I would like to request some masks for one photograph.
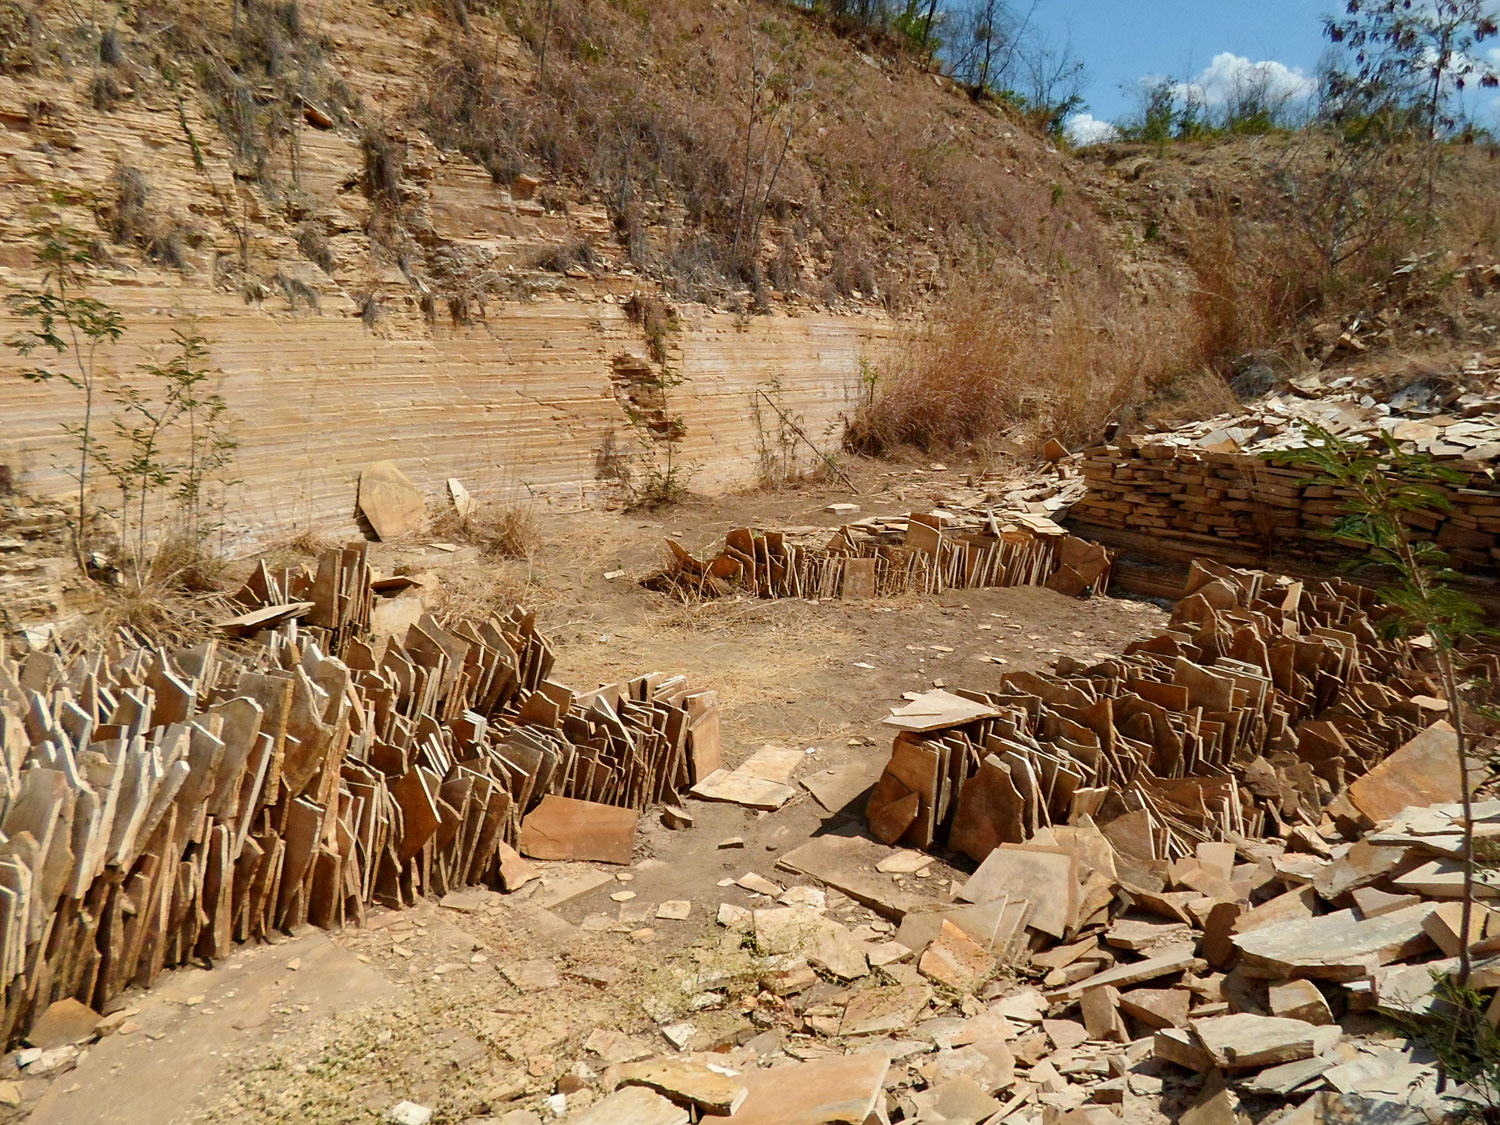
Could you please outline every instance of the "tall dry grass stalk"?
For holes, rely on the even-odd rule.
[[[1068,444],[1097,436],[1107,424],[1133,414],[1162,384],[1200,365],[1199,336],[1191,307],[1132,303],[1097,284],[1071,277],[1040,284],[1031,276],[997,275],[983,285],[954,285],[949,300],[902,340],[880,367],[873,398],[851,424],[847,444],[859,451],[877,453],[905,444],[931,450],[956,449],[1003,433],[1022,448],[1035,448],[1052,436]]]

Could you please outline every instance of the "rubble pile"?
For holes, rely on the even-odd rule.
[[[367,903],[398,905],[469,883],[507,884],[522,861],[513,848],[541,857],[629,862],[638,809],[669,799],[718,764],[718,715],[713,693],[692,693],[684,679],[653,674],[581,695],[547,679],[554,656],[528,612],[442,625],[425,615],[398,640],[363,641],[374,603],[406,579],[376,580],[360,547],[326,552],[316,570],[258,571],[239,596],[244,613],[222,624],[226,638],[171,650],[150,646],[123,630],[102,646],[31,651],[17,662],[0,654],[0,954],[6,1036],[14,1037],[55,999],[73,996],[97,1008],[131,984],[149,985],[165,966],[226,955],[232,944],[309,923],[326,928],[360,923]]]
[[[671,557],[668,568],[646,580],[646,585],[689,599],[723,596],[737,589],[764,598],[798,597],[812,599],[889,597],[909,592],[933,594],[946,589],[1042,585],[1073,596],[1108,589],[1112,559],[1103,548],[1072,535],[1048,517],[1021,511],[983,509],[937,510],[895,519],[873,517],[843,526],[828,539],[816,528],[761,532],[746,528],[729,531],[722,549],[710,560],[700,560],[669,538]]]
[[[1019,844],[1043,828],[1089,816],[1147,860],[1180,858],[1199,842],[1233,836],[1280,835],[1288,825],[1316,824],[1324,811],[1357,826],[1362,814],[1339,795],[1351,779],[1374,767],[1447,710],[1434,677],[1422,669],[1408,644],[1380,640],[1373,591],[1339,579],[1311,584],[1198,561],[1166,631],[1128,647],[1123,657],[1085,669],[1066,659],[1055,676],[1012,671],[990,692],[930,692],[894,712],[888,723],[899,728],[890,762],[870,798],[868,814],[872,836],[925,848],[939,841],[980,861],[997,845]]]
[[[1135,840],[1113,841],[1089,819],[1037,830],[1021,847],[998,846],[969,877],[948,883],[935,856],[830,831],[779,857],[773,879],[754,871],[721,882],[720,941],[679,968],[680,1000],[659,996],[654,1017],[669,1054],[650,1036],[597,1029],[550,1101],[570,1120],[613,1123],[646,1104],[658,1120],[686,1122],[694,1112],[741,1122],[1105,1125],[1126,1121],[1318,1123],[1339,1120],[1430,1125],[1464,1089],[1442,1084],[1437,1058],[1426,1045],[1391,1031],[1390,1014],[1418,1017],[1441,1011],[1439,980],[1454,971],[1462,931],[1454,855],[1462,807],[1402,786],[1415,772],[1385,785],[1378,826],[1351,844],[1327,821],[1290,830],[1285,840],[1204,841],[1176,860],[1144,859]],[[1500,986],[1500,915],[1481,903],[1470,926],[1475,987],[1487,993]],[[1500,837],[1500,801],[1475,804],[1478,837]],[[625,917],[673,917],[660,905],[628,903],[615,929],[640,924]]]
[[[1430,455],[1461,478],[1461,482],[1439,486],[1451,510],[1408,512],[1405,519],[1444,548],[1458,570],[1490,571],[1500,560],[1500,492],[1496,492],[1500,455],[1500,395],[1491,384],[1487,391],[1461,391],[1458,386],[1412,383],[1388,402],[1378,401],[1351,380],[1328,397],[1304,398],[1292,394],[1267,398],[1246,413],[1194,424],[1169,432],[1123,438],[1080,454],[1079,463],[1089,490],[1071,509],[1070,518],[1081,534],[1100,534],[1106,528],[1147,536],[1158,549],[1164,539],[1189,549],[1219,554],[1228,546],[1287,550],[1318,556],[1336,557],[1338,546],[1320,535],[1345,513],[1345,499],[1332,487],[1309,481],[1307,471],[1268,463],[1265,455],[1295,449],[1305,444],[1304,423],[1314,422],[1350,441],[1371,441],[1386,433],[1407,450]]]

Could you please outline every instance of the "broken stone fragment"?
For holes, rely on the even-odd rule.
[[[1315,917],[1283,922],[1234,936],[1233,941],[1242,953],[1241,970],[1251,976],[1282,980],[1298,977],[1336,981],[1356,980],[1369,975],[1373,968],[1407,958],[1432,947],[1423,925],[1433,906],[1421,904],[1373,918],[1360,920],[1351,909]]]
[[[748,1091],[743,1082],[708,1066],[688,1059],[662,1058],[623,1065],[618,1072],[621,1085],[640,1085],[652,1089],[680,1105],[684,1105],[712,1115],[733,1115],[745,1101]]]
[[[1137,952],[1170,943],[1180,942],[1191,937],[1189,926],[1174,922],[1155,922],[1143,919],[1121,918],[1115,919],[1105,933],[1104,940],[1110,945],[1118,948]]]
[[[1173,1063],[1191,1071],[1200,1072],[1208,1070],[1213,1064],[1213,1059],[1191,1032],[1186,1029],[1168,1028],[1155,1033],[1152,1042],[1154,1058]]]
[[[993,958],[980,946],[950,922],[944,920],[938,937],[921,956],[918,965],[919,971],[930,980],[960,992],[972,992],[993,972],[995,965]]]
[[[1270,986],[1269,1001],[1272,1014],[1278,1017],[1298,1020],[1318,1026],[1332,1024],[1333,1017],[1326,999],[1316,985],[1307,980],[1296,980]]]
[[[1119,988],[1202,967],[1191,944],[1158,950],[1153,956],[1142,961],[1119,965],[1082,981],[1065,986],[1047,994],[1049,1000],[1077,1000],[1090,989],[1108,985]]]
[[[1187,1027],[1192,995],[1185,989],[1152,989],[1138,988],[1120,994],[1119,1002],[1121,1009],[1147,1027],[1158,1030],[1170,1027]]]
[[[620,1089],[576,1115],[568,1114],[566,1119],[573,1125],[687,1125],[690,1119],[689,1111],[645,1086],[631,1085]]]
[[[870,987],[857,993],[851,998],[845,1008],[839,1033],[845,1036],[885,1034],[901,1031],[912,1025],[926,1007],[931,996],[930,990],[922,985]]]
[[[912,1099],[923,1121],[946,1122],[954,1121],[975,1122],[989,1120],[1001,1107],[1001,1103],[970,1078],[959,1076],[912,1094]]]
[[[1300,1020],[1243,1013],[1191,1020],[1191,1029],[1215,1065],[1231,1071],[1251,1070],[1311,1058],[1332,1049],[1338,1042],[1342,1034],[1338,1026],[1314,1027]]]
[[[1406,858],[1410,849],[1402,847],[1380,847],[1361,840],[1352,845],[1342,856],[1334,860],[1316,874],[1313,879],[1313,887],[1326,901],[1335,902],[1345,894],[1375,883],[1398,869]]]
[[[862,1125],[874,1111],[884,1092],[884,1082],[891,1063],[886,1055],[873,1052],[814,1060],[746,1072],[740,1076],[750,1094],[733,1118],[735,1125]]]
[[[1458,736],[1449,724],[1439,721],[1406,743],[1349,786],[1346,797],[1364,818],[1364,828],[1392,819],[1409,807],[1456,801],[1460,798],[1462,783],[1456,750]]]
[[[684,830],[691,829],[695,822],[692,815],[680,807],[668,805],[662,808],[662,820],[665,827],[672,830]]]

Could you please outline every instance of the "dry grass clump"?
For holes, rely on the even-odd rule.
[[[145,584],[190,593],[210,593],[222,590],[228,570],[227,561],[202,538],[185,532],[169,536],[156,547],[151,557]]]
[[[89,587],[92,600],[86,615],[88,636],[101,642],[113,636],[122,628],[134,631],[145,641],[190,644],[216,635],[213,622],[222,615],[215,599],[176,583],[149,579],[142,582],[127,581],[117,586],[94,584]]]
[[[1170,428],[1192,421],[1238,412],[1242,405],[1222,376],[1213,368],[1205,366],[1187,372],[1157,387],[1152,401],[1145,411],[1145,420],[1152,429],[1159,425]]]
[[[479,507],[468,517],[462,517],[450,508],[434,519],[430,530],[433,537],[477,546],[484,558],[495,560],[506,559],[530,561],[536,558],[542,546],[541,526],[532,502],[490,504]]]
[[[452,621],[461,618],[480,620],[495,614],[505,615],[516,604],[533,610],[546,599],[540,596],[542,588],[528,583],[528,575],[520,572],[513,562],[479,566],[448,567],[423,582],[423,604],[437,620]]]
[[[122,165],[117,167],[112,178],[113,200],[103,208],[102,216],[112,239],[116,244],[136,246],[149,260],[181,270],[188,269],[187,246],[198,240],[198,236],[189,228],[180,223],[168,221],[158,214],[151,205],[149,184],[144,174],[138,169]]]
[[[878,454],[905,444],[928,450],[957,449],[1006,433],[1021,447],[1035,447],[1051,436],[1070,444],[1096,435],[1110,422],[1123,420],[1168,380],[1196,365],[1199,355],[1192,316],[1163,304],[1136,305],[1072,277],[1044,284],[1017,274],[994,276],[987,285],[954,285],[950,299],[922,326],[910,333],[879,368],[871,402],[853,419],[845,443],[854,450]]]

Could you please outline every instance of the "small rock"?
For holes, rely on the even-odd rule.
[[[788,906],[805,906],[819,911],[826,910],[826,896],[821,889],[809,886],[796,886],[788,889],[778,897],[777,901]]]
[[[934,858],[931,854],[909,849],[902,849],[879,861],[875,867],[878,872],[893,874],[916,874],[931,864]]]
[[[687,900],[669,900],[661,904],[658,908],[655,915],[657,919],[674,920],[686,920],[691,916],[692,903]]]
[[[44,1051],[24,1068],[26,1075],[34,1077],[43,1077],[62,1073],[72,1068],[76,1063],[80,1055],[79,1049],[71,1044]]]
[[[402,1101],[390,1109],[385,1118],[392,1125],[428,1125],[432,1118],[434,1111],[429,1107],[409,1101]]]
[[[782,887],[754,872],[749,872],[735,881],[739,886],[749,891],[774,897],[782,893]]]
[[[683,1022],[661,1027],[661,1033],[677,1050],[684,1050],[691,1041],[695,1033],[695,1028],[689,1023]]]

